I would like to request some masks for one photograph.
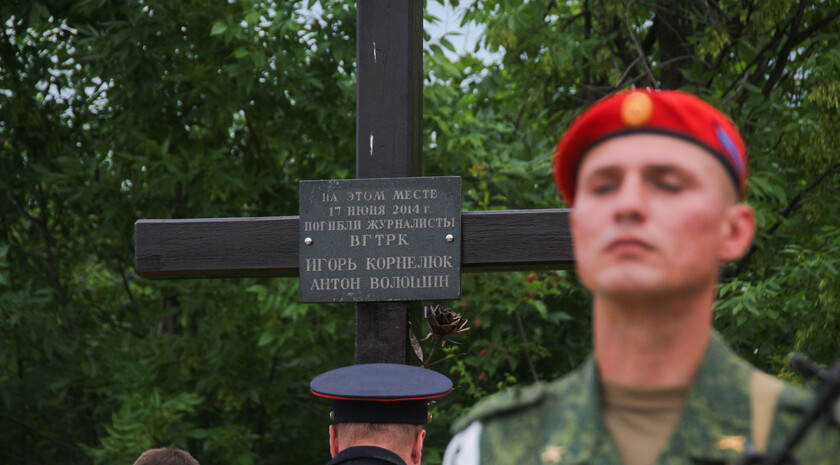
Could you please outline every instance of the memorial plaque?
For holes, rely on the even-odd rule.
[[[300,181],[300,302],[344,302],[431,300],[460,299],[461,238],[461,185],[459,177],[435,177]]]

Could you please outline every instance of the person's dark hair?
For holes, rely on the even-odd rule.
[[[157,448],[148,450],[142,453],[134,463],[134,465],[200,465],[198,461],[188,452],[182,449],[166,447],[167,448]]]

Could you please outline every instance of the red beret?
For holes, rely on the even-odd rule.
[[[553,170],[556,183],[568,205],[573,205],[578,167],[587,151],[599,143],[613,137],[639,133],[668,135],[696,144],[705,149],[723,164],[740,194],[745,193],[747,170],[747,157],[745,145],[735,125],[725,116],[709,104],[687,93],[676,91],[630,90],[609,96],[595,103],[575,120],[561,139],[555,151]]]

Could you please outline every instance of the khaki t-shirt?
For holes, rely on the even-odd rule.
[[[602,401],[604,420],[625,465],[652,465],[663,450],[676,427],[689,392],[689,386],[650,389],[625,386],[603,382]]]

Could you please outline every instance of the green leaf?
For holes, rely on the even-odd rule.
[[[257,347],[262,347],[266,345],[271,344],[276,338],[277,334],[269,331],[264,331],[266,332],[261,333],[259,339],[257,343]]]
[[[223,33],[227,30],[227,25],[224,21],[220,20],[213,22],[210,33],[211,36],[224,34]]]

